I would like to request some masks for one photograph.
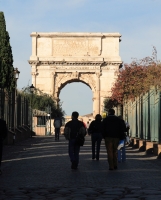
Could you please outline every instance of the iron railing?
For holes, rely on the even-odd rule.
[[[19,95],[16,94],[18,93],[14,91],[12,92],[8,92],[0,88],[0,117],[4,119],[6,122],[9,130],[13,131],[14,132],[16,128],[17,128],[25,126],[31,127],[31,119],[30,112],[31,108],[30,107],[30,103],[26,97]]]
[[[151,89],[146,93],[137,97],[134,101],[130,101],[124,102],[123,107],[123,113],[125,121],[128,121],[130,125],[130,133],[131,137],[137,138],[150,141],[153,142],[157,142],[161,143],[161,92],[158,87],[151,87]]]

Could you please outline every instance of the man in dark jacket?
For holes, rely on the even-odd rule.
[[[78,119],[79,113],[75,111],[75,112],[72,113],[72,120],[66,123],[64,131],[65,138],[69,140],[68,149],[70,160],[72,164],[71,167],[73,169],[77,169],[79,161],[79,155],[80,147],[77,143],[76,145],[76,138],[78,134],[80,134],[84,137],[86,134],[86,130],[84,126],[83,122],[79,121]]]
[[[105,139],[105,143],[108,156],[109,170],[117,169],[117,150],[118,144],[123,132],[124,128],[122,125],[121,121],[118,117],[114,115],[115,113],[114,109],[109,109],[108,114],[108,115],[103,121],[103,136]]]
[[[6,138],[7,134],[7,129],[6,122],[2,119],[0,119],[0,176],[2,174],[1,167],[2,156],[3,144],[3,140]]]

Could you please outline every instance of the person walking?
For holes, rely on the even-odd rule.
[[[127,129],[126,126],[125,121],[124,121],[122,116],[121,115],[117,117],[121,118],[120,119],[123,127],[125,128],[122,133],[120,137],[120,140],[124,141],[123,142],[123,146],[117,151],[118,157],[118,162],[125,162],[126,160],[126,152],[125,148],[126,138],[126,133],[125,133]]]
[[[73,111],[75,112],[72,112],[72,117],[71,115],[72,120],[66,123],[64,130],[64,134],[67,140],[69,140],[68,147],[68,151],[71,163],[71,169],[77,169],[79,163],[79,159],[80,145],[76,143],[76,139],[78,135],[82,135],[80,136],[85,137],[86,133],[86,130],[84,126],[83,122],[78,120],[79,113],[77,111]]]
[[[98,113],[95,117],[95,120],[92,121],[90,125],[88,130],[88,134],[91,135],[92,147],[92,158],[94,161],[95,157],[97,161],[98,159],[99,161],[100,147],[102,139],[102,116],[99,114]],[[95,147],[96,149],[96,155],[95,152]],[[97,148],[96,146],[97,143]]]
[[[54,120],[54,124],[53,124],[55,128],[55,140],[59,140],[60,130],[60,129],[62,125],[62,121],[60,117],[59,116],[58,114]]]
[[[109,170],[112,170],[117,169],[117,149],[122,132],[124,129],[122,125],[121,120],[116,116],[115,115],[115,110],[113,109],[109,109],[108,114],[108,115],[103,121],[103,136],[105,139],[105,144],[108,156]]]
[[[2,174],[1,167],[2,158],[3,144],[4,139],[7,137],[7,132],[8,132],[7,128],[6,121],[5,121],[2,119],[0,119],[0,176]]]
[[[87,126],[86,124],[87,129],[87,133],[88,135],[88,130],[90,125],[89,121],[87,121]]]

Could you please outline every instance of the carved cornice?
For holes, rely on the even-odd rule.
[[[33,76],[37,76],[39,74],[36,72],[31,72],[32,77]]]
[[[117,70],[121,63],[122,65],[122,62],[106,62],[108,63],[104,63],[101,67],[101,70]]]
[[[66,60],[60,61],[38,61],[30,60],[28,61],[30,65],[56,65],[61,66],[59,65],[63,66],[61,65],[66,66],[100,66],[105,69],[107,66],[108,65],[113,65],[117,66],[123,63],[120,61],[116,62],[118,61],[110,61],[112,62],[106,61],[108,62],[100,61],[64,61]]]
[[[112,33],[82,33],[84,32],[79,33],[69,32],[71,33],[55,32],[46,33],[44,32],[33,32],[29,35],[32,37],[38,37],[36,36],[42,37],[88,37],[86,38],[90,37],[88,38],[95,37],[121,37],[120,33],[116,32]]]
[[[85,66],[83,65],[90,66],[99,66],[103,63],[101,62],[88,62],[90,61],[86,62],[88,61],[77,62],[71,61],[73,62],[61,61],[41,61],[40,60],[39,65],[56,65],[61,66],[59,65],[63,66],[61,65],[66,66],[82,66],[80,65]]]
[[[101,67],[104,68],[110,65],[112,65],[117,66],[122,64],[122,61],[107,61],[103,63],[102,63]]]
[[[35,60],[37,61],[31,60],[30,60],[27,62],[31,65],[38,65],[39,63],[39,61]]]

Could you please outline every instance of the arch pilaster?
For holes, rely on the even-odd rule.
[[[32,65],[31,73],[32,79],[32,83],[36,88],[36,77],[38,74],[37,64],[38,64],[36,60],[34,63],[33,61],[31,67]]]

